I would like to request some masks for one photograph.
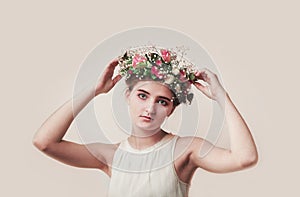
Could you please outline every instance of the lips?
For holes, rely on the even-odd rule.
[[[140,117],[145,120],[148,121],[154,120],[149,116],[145,116],[141,115]]]

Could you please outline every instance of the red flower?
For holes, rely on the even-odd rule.
[[[181,70],[180,71],[180,81],[184,82],[188,80],[186,77],[186,75],[185,71]]]
[[[171,60],[171,56],[170,51],[169,51],[165,49],[161,49],[162,59],[165,61],[163,62],[169,63]]]
[[[138,63],[146,62],[148,60],[146,58],[138,54],[137,54],[133,57],[132,64],[133,68],[135,68]]]
[[[159,66],[161,66],[162,62],[162,61],[158,59],[158,61],[157,59],[155,63]]]
[[[163,74],[160,73],[159,69],[155,66],[154,65],[151,69],[151,73],[153,74],[160,79],[164,78],[163,77]]]

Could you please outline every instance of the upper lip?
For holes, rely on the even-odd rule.
[[[149,116],[145,115],[140,115],[140,117],[143,117],[148,119],[153,120],[153,118]]]

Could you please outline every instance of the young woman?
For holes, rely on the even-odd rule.
[[[244,120],[231,100],[228,94],[221,85],[216,75],[207,69],[197,70],[189,70],[189,66],[183,65],[177,60],[175,55],[170,51],[162,49],[156,52],[144,50],[137,52],[127,53],[121,58],[113,60],[106,68],[102,74],[94,92],[87,93],[79,103],[72,109],[72,99],[64,104],[45,121],[36,134],[33,140],[34,145],[40,150],[50,156],[62,162],[73,166],[85,168],[96,168],[106,173],[111,179],[109,191],[109,196],[141,196],[145,197],[156,196],[187,197],[193,173],[199,168],[216,173],[230,172],[244,169],[257,163],[258,156],[255,144],[249,129]],[[132,127],[131,135],[125,140],[117,144],[112,145],[108,144],[96,143],[86,145],[74,143],[63,139],[74,118],[94,97],[109,92],[122,77],[120,74],[125,75],[127,84],[126,99],[128,104]],[[230,150],[214,146],[204,139],[197,137],[181,137],[165,131],[161,127],[165,119],[171,115],[179,104],[191,102],[193,96],[189,92],[191,85],[208,97],[218,103],[224,112],[230,135]],[[201,148],[212,147],[204,157],[200,156]],[[113,78],[114,69],[119,65],[121,73]],[[198,82],[203,81],[209,84],[205,86]]]

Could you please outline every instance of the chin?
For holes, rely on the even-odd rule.
[[[159,127],[141,125],[136,125],[136,127],[140,130],[144,131],[146,135],[151,134],[149,135],[154,134],[162,129],[161,128],[159,125]]]

